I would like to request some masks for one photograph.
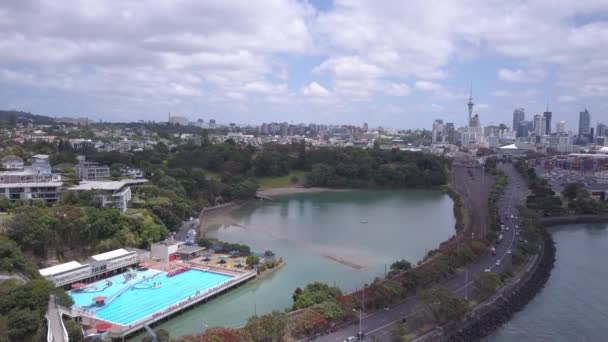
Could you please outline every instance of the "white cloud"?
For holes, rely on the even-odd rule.
[[[511,82],[530,83],[536,83],[542,81],[545,75],[541,70],[525,71],[521,69],[512,70],[504,68],[500,68],[498,72],[498,77],[503,80]]]
[[[330,58],[314,69],[314,71],[320,73],[326,71],[332,73],[335,77],[343,79],[365,79],[381,77],[384,73],[382,69],[375,65],[365,62],[358,56],[345,56],[347,57]]]
[[[436,91],[441,89],[442,88],[440,84],[428,81],[419,80],[421,81],[416,81],[415,86],[415,88],[424,91]]]
[[[310,97],[326,97],[330,96],[330,92],[328,90],[318,83],[313,81],[313,82],[306,86],[301,89],[301,93],[305,96]]]
[[[562,95],[558,97],[558,101],[562,103],[567,103],[574,102],[578,99],[574,96],[568,95]]]
[[[511,92],[506,90],[497,90],[492,92],[492,95],[498,97],[507,97],[512,96]]]

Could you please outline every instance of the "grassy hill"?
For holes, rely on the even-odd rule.
[[[48,125],[56,123],[53,118],[47,116],[37,115],[25,112],[13,110],[0,110],[0,124],[6,126],[12,126],[19,122],[22,122],[31,120],[35,124]]]

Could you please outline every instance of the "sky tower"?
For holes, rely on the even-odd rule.
[[[474,105],[472,95],[472,83],[471,81],[469,101],[467,102],[469,114],[467,127],[468,126],[471,126],[471,124],[473,109]]]

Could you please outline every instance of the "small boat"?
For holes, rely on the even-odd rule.
[[[369,223],[368,222],[368,220],[361,220],[360,223],[365,224]]]

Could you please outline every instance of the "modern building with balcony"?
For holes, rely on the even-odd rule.
[[[0,159],[0,164],[3,169],[8,170],[21,170],[24,168],[24,164],[23,160],[19,157],[13,155],[9,155]]]
[[[105,165],[101,165],[96,162],[85,161],[81,161],[75,165],[75,172],[78,179],[83,180],[91,180],[93,181],[106,179],[110,177],[110,168]]]
[[[60,175],[48,172],[39,173],[39,171],[30,169],[21,171],[4,171],[0,172],[0,196],[8,199],[12,201],[23,200],[21,201],[38,200],[42,200],[45,204],[57,202],[60,196],[60,191],[63,184]]]
[[[135,185],[140,185],[149,181],[145,179],[139,179],[135,180],[107,181],[83,181],[78,185],[68,188],[68,191],[80,192],[85,191],[96,191],[96,197],[99,201],[102,207],[113,208],[119,209],[121,212],[125,212],[132,195],[130,186]]]

